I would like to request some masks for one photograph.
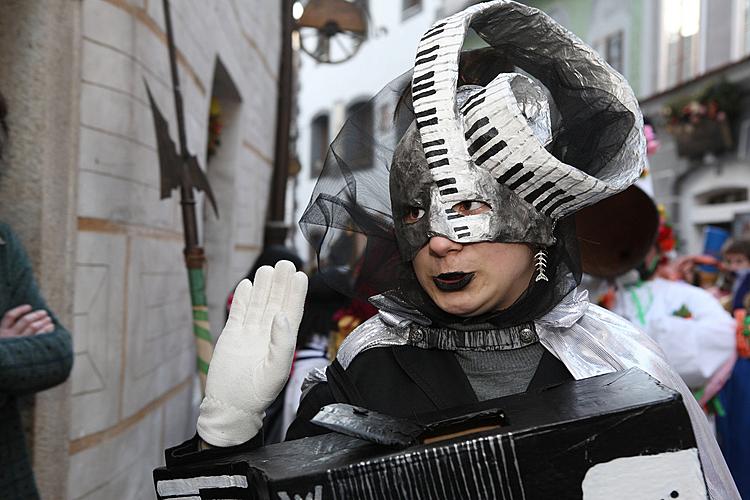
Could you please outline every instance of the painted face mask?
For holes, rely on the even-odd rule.
[[[539,212],[512,189],[513,183],[506,184],[498,182],[490,171],[469,160],[457,167],[452,176],[436,181],[432,173],[431,163],[424,151],[417,120],[408,130],[396,148],[391,168],[390,181],[391,203],[401,256],[410,261],[431,236],[440,235],[464,243],[485,241],[529,243],[542,248],[554,244],[552,219]],[[533,135],[527,139],[543,145],[549,144],[551,136],[547,98],[539,87],[526,77],[518,74],[503,74],[501,83],[510,98],[500,103],[519,108],[512,111],[523,118]],[[457,106],[471,106],[472,99],[482,95],[484,87],[472,86],[459,87],[457,94]],[[490,129],[484,133],[478,133],[467,149],[474,151],[482,149],[498,135],[496,129]],[[498,149],[508,146],[499,142],[495,148],[490,147],[478,161],[483,161]]]
[[[431,236],[440,235],[460,243],[490,242],[520,242],[543,248],[554,244],[553,230],[558,220],[625,188],[639,176],[643,160],[642,122],[635,97],[625,81],[589,48],[543,14],[510,1],[485,2],[438,22],[424,34],[418,49],[411,84],[415,121],[396,147],[390,177],[391,203],[401,258],[410,261]],[[549,101],[543,89],[530,78],[518,73],[500,73],[484,85],[458,85],[464,79],[459,64],[466,31],[471,26],[487,43],[541,82],[550,93],[559,118],[553,138]]]

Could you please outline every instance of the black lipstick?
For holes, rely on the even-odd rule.
[[[470,283],[474,276],[474,273],[454,272],[449,273],[444,273],[433,277],[433,281],[438,289],[442,291],[457,291],[463,289]]]

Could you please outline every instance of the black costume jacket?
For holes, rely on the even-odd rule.
[[[288,440],[328,432],[309,422],[324,405],[341,402],[363,407],[396,417],[409,417],[479,402],[453,351],[431,350],[406,345],[370,349],[359,354],[345,371],[336,359],[326,370],[327,382],[320,382],[310,389],[300,404],[297,417],[286,434]],[[573,378],[565,366],[551,354],[546,349],[527,390],[538,390]]]
[[[358,354],[345,370],[337,359],[326,370],[327,381],[315,384],[305,395],[300,404],[297,417],[288,430],[286,439],[291,440],[321,434],[330,431],[309,422],[324,405],[340,402],[359,406],[397,417],[409,417],[478,402],[477,398],[453,351],[429,349],[405,345],[373,348]],[[573,378],[561,361],[545,350],[527,390],[538,390]],[[198,436],[176,447],[166,450],[167,465],[190,462],[198,456]],[[248,442],[234,447],[205,450],[200,454],[203,460],[209,455],[221,456],[262,446],[263,442],[261,433]]]

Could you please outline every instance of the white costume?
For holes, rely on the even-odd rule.
[[[735,352],[735,322],[712,295],[701,289],[685,283],[656,278],[636,285],[620,288],[617,292],[613,312],[625,317],[651,337],[662,349],[666,358],[689,387],[697,389],[703,387],[710,378]],[[682,308],[692,316],[686,319],[675,314]]]

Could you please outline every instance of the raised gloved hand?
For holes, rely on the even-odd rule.
[[[200,407],[197,430],[201,438],[211,445],[222,447],[238,445],[253,438],[261,428],[265,410],[281,391],[289,375],[293,359],[297,334],[302,315],[307,286],[307,277],[303,272],[295,272],[295,266],[289,261],[279,261],[274,268],[263,266],[256,272],[254,285],[245,278],[236,289],[226,325],[217,342],[207,375],[206,394]]]

